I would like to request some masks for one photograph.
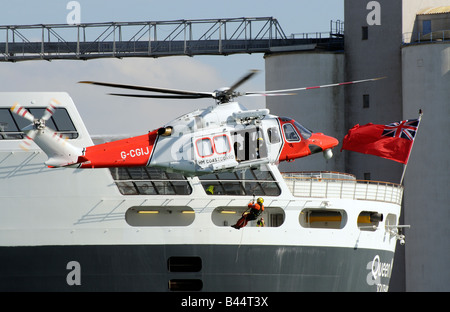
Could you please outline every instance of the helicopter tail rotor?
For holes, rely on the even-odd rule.
[[[12,112],[32,122],[34,121],[34,117],[27,109],[23,107],[18,103],[16,102],[10,109]]]
[[[14,113],[32,122],[31,124],[21,129],[21,130],[25,132],[25,139],[21,142],[19,146],[26,151],[29,150],[33,141],[46,153],[49,159],[45,162],[47,166],[56,167],[65,166],[77,163],[78,157],[82,155],[82,149],[74,146],[67,142],[68,138],[47,127],[45,123],[54,113],[59,103],[56,99],[52,99],[50,102],[43,115],[40,119],[35,118],[30,112],[18,103],[16,103],[9,109]]]

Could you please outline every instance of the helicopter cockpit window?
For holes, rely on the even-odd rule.
[[[213,149],[211,141],[209,138],[207,138],[197,139],[196,143],[198,154],[201,157],[207,157],[212,155],[213,153]]]
[[[300,141],[300,137],[296,131],[292,124],[288,123],[283,125],[283,129],[285,134],[285,137],[288,142],[298,142]]]
[[[313,132],[306,128],[296,121],[294,123],[296,128],[300,131],[301,134],[304,139],[308,139],[311,135],[312,133]]]
[[[268,128],[267,132],[270,144],[271,143],[279,143],[280,141],[280,136],[277,127],[270,127],[272,128]]]

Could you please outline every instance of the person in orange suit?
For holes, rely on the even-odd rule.
[[[239,229],[246,226],[249,221],[256,220],[260,214],[264,211],[264,207],[263,203],[264,201],[262,197],[259,197],[256,202],[252,202],[248,204],[248,208],[250,209],[250,212],[244,212],[241,218],[237,221],[235,225],[231,226],[237,229]]]

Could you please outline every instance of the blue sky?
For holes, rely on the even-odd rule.
[[[109,59],[84,61],[41,61],[10,63],[0,63],[0,91],[66,91],[71,95],[81,114],[91,134],[138,134],[156,128],[186,112],[213,104],[210,99],[192,102],[170,100],[166,102],[139,99],[133,100],[113,97],[105,95],[110,89],[76,84],[80,80],[94,80],[203,91],[211,91],[231,84],[250,69],[258,69],[262,72],[255,78],[242,86],[243,91],[264,90],[264,62],[262,54],[247,55],[179,57],[151,59]],[[266,17],[271,16],[277,19],[286,34],[296,33],[329,31],[330,20],[343,20],[344,12],[343,0],[328,0],[306,1],[301,0],[253,1],[180,0],[168,1],[131,0],[127,1],[79,0],[81,23],[100,22],[158,21],[164,20],[248,17]],[[70,11],[66,7],[70,0],[48,0],[42,1],[16,0],[1,3],[0,25],[65,24]],[[239,98],[240,102],[250,108],[265,107],[264,98]]]

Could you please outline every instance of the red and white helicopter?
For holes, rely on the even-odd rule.
[[[297,91],[377,80],[378,78],[310,87],[259,92],[248,92],[242,93],[235,91],[239,86],[253,76],[258,71],[251,71],[231,86],[211,92],[199,92],[88,81],[80,82],[109,87],[155,92],[164,94],[113,94],[111,95],[168,99],[187,99],[212,98],[216,100],[216,104],[205,109],[193,111],[173,120],[161,127],[139,136],[86,147],[78,147],[58,135],[44,124],[52,116],[58,104],[56,99],[51,102],[39,120],[17,102],[10,110],[28,120],[32,123],[23,129],[28,140],[32,140],[47,154],[48,160],[44,163],[50,167],[102,168],[117,167],[154,166],[170,171],[181,172],[188,176],[207,174],[220,171],[229,171],[256,166],[267,163],[278,163],[282,161],[290,161],[317,153],[322,152],[327,160],[332,157],[331,149],[338,145],[338,139],[319,133],[315,133],[304,127],[293,119],[271,115],[268,109],[248,110],[233,99],[239,96],[253,96],[260,95],[267,96],[291,94]]]

